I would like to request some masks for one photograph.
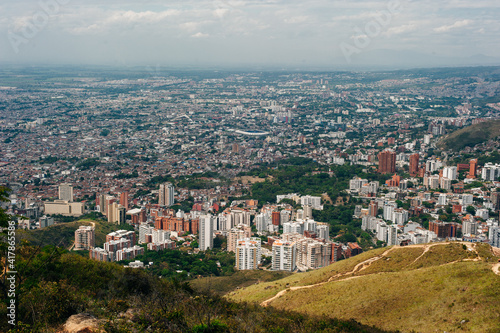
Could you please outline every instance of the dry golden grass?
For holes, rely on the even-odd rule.
[[[427,332],[459,332],[463,331],[480,332],[500,332],[500,277],[495,275],[485,262],[458,262],[452,264],[436,267],[430,267],[417,270],[367,275],[344,281],[327,283],[310,289],[299,290],[287,293],[273,302],[271,306],[317,315],[325,315],[342,319],[354,319],[364,324],[374,325],[383,329],[393,330]]]
[[[478,258],[477,253],[464,249],[464,245],[460,243],[448,243],[446,244],[441,244],[430,247],[428,251],[420,258],[415,262],[408,265],[407,269],[415,269],[433,266],[441,265],[459,260],[470,259],[474,259]]]
[[[370,264],[370,266],[355,275],[363,275],[376,273],[381,272],[395,272],[400,271],[404,269],[415,260],[424,252],[424,248],[399,248],[389,253],[386,257],[385,257]]]
[[[229,294],[230,299],[239,301],[260,302],[270,299],[281,291],[285,291],[283,295],[272,300],[269,305],[279,308],[342,319],[354,319],[362,323],[390,330],[426,332],[500,332],[500,277],[493,273],[491,263],[498,261],[488,244],[439,243],[425,245],[421,247],[411,247],[374,250],[315,271],[296,274],[277,281],[252,286]],[[300,289],[300,285],[313,287]]]

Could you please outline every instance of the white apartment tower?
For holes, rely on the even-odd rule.
[[[235,253],[236,253],[236,269],[241,270],[252,270],[257,269],[261,261],[261,238],[249,238],[238,240]]]
[[[279,270],[290,271],[294,271],[296,267],[296,246],[294,242],[289,242],[281,240],[278,240],[273,243],[272,250],[272,270],[279,271]]]
[[[199,221],[199,249],[202,251],[213,248],[213,242],[214,222],[214,218],[210,215],[203,215],[205,216],[200,216]]]

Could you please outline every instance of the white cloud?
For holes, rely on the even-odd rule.
[[[200,24],[199,22],[190,21],[192,22],[187,22],[180,24],[180,27],[185,30],[191,32],[196,31]]]
[[[215,17],[222,18],[229,12],[229,9],[227,8],[218,8],[213,11],[213,14]]]
[[[388,36],[397,35],[405,33],[414,31],[417,29],[417,25],[415,24],[406,24],[408,25],[404,25],[393,27],[391,27],[384,33]]]
[[[196,38],[204,38],[209,37],[209,34],[198,32],[195,34],[191,35],[191,37]]]
[[[435,32],[440,32],[438,33],[447,32],[454,29],[464,27],[469,25],[474,21],[467,19],[459,21],[457,21],[450,25],[445,25],[434,29]]]
[[[70,32],[77,34],[93,33],[102,32],[113,27],[124,28],[135,25],[145,25],[158,24],[173,17],[180,16],[181,11],[173,9],[158,12],[150,11],[138,11],[138,12],[130,10],[126,11],[89,11],[79,15],[73,13],[65,15],[61,15],[62,19],[66,19],[66,23],[72,25],[69,29]],[[76,22],[69,23],[76,18],[80,19]],[[93,18],[97,15],[97,19]]]
[[[457,50],[493,55],[500,54],[500,0],[442,0],[437,7],[435,0],[400,0],[401,10],[381,20],[377,15],[388,10],[388,4],[393,0],[315,0],[311,1],[295,0],[155,0],[141,1],[121,0],[72,0],[52,16],[41,34],[35,38],[57,41],[61,46],[66,40],[71,42],[63,52],[51,48],[51,44],[32,41],[29,45],[34,51],[27,58],[37,59],[38,53],[53,54],[71,59],[72,52],[81,57],[100,53],[103,59],[112,55],[118,44],[121,56],[140,60],[143,56],[155,57],[156,53],[143,50],[160,48],[158,41],[176,49],[176,56],[185,62],[193,52],[193,39],[209,38],[214,43],[210,51],[214,54],[221,52],[221,62],[231,61],[230,55],[219,50],[235,49],[242,61],[254,61],[247,49],[272,61],[284,55],[308,60],[323,56],[326,62],[330,61],[325,48],[344,42],[352,42],[349,38],[366,38],[367,26],[376,22],[382,26],[379,35],[370,37],[370,48],[403,49],[417,49],[423,52],[441,54],[448,52],[451,45]],[[34,14],[41,10],[37,1],[29,0],[3,1],[0,7],[0,29],[22,33]],[[104,45],[110,45],[110,51],[100,51]],[[71,49],[84,48],[84,52]]]

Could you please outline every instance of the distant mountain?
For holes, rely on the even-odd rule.
[[[466,147],[472,147],[476,145],[499,137],[500,135],[500,120],[491,120],[463,128],[444,136],[438,143],[438,147],[459,151]]]
[[[352,318],[364,324],[405,332],[453,332],[458,331],[481,332],[500,332],[500,321],[498,315],[500,311],[500,277],[497,272],[500,265],[489,244],[455,243],[438,243],[376,249],[336,263],[321,269],[297,274],[271,282],[262,283],[232,292],[228,296],[231,300],[251,302],[280,309],[297,311],[308,314],[323,315],[344,319]]]

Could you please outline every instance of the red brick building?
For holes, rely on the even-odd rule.
[[[409,159],[409,170],[410,176],[418,176],[419,170],[419,154],[417,153],[413,154],[412,154]]]
[[[379,173],[395,173],[396,169],[395,167],[396,163],[396,153],[390,150],[386,150],[378,154],[379,163],[378,170]]]

